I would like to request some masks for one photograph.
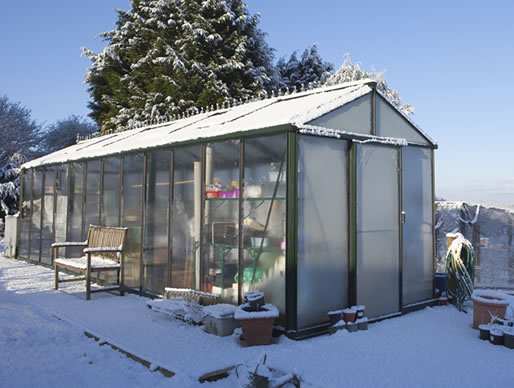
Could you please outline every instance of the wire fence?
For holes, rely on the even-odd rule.
[[[446,202],[436,202],[436,271],[444,271],[446,260],[446,233],[460,233],[473,244],[475,259],[475,287],[491,288],[514,289],[514,250],[512,238],[513,234],[514,213],[509,210],[477,205],[471,205],[461,202]]]

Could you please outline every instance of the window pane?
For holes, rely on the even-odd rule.
[[[206,198],[203,224],[204,230],[204,245],[202,267],[202,278],[204,291],[211,292],[220,296],[222,301],[230,303],[236,303],[238,299],[238,291],[237,282],[235,277],[238,272],[238,198],[234,198],[234,188],[238,186],[239,176],[239,140],[207,144],[205,166],[206,176]]]
[[[22,200],[20,208],[20,240],[18,244],[19,256],[23,258],[28,258],[29,244],[29,234],[31,210],[30,204],[31,200],[32,170],[26,170],[23,174],[23,185]]]
[[[70,182],[69,193],[67,236],[66,240],[70,242],[76,242],[85,241],[85,237],[82,233],[82,213],[83,191],[83,163],[73,163],[69,165]],[[66,256],[74,256],[81,255],[82,248],[78,247],[66,248]]]
[[[346,141],[304,136],[299,136],[298,173],[298,281],[297,290],[298,328],[305,328],[328,320],[328,311],[347,307],[348,301],[348,185],[347,173],[348,159],[348,147]]]
[[[104,159],[103,193],[102,204],[102,225],[109,226],[119,226],[119,214],[120,192],[120,157],[111,157]]]
[[[200,228],[201,220],[200,222],[199,206],[195,215],[195,184],[194,180],[195,174],[195,162],[198,174],[201,169],[201,156],[202,150],[200,145],[181,148],[174,149],[174,180],[172,234],[171,286],[178,288],[195,288],[195,255],[199,253],[198,246],[199,236],[197,232]],[[200,182],[198,182],[198,195],[201,195]],[[201,284],[200,279],[197,283]]]
[[[123,217],[122,222],[123,226],[128,228],[128,232],[126,240],[125,263],[125,284],[130,287],[140,288],[140,270],[141,238],[141,219],[143,158],[142,154],[123,157],[123,207],[122,211]]]
[[[56,190],[55,234],[55,242],[62,242],[66,241],[66,226],[67,220],[68,198],[68,170],[66,165],[62,165],[57,168],[57,177],[55,190]]]
[[[249,290],[260,290],[264,292],[266,301],[273,304],[279,308],[281,314],[285,314],[285,225],[286,203],[285,199],[286,185],[286,139],[284,135],[249,139],[245,140],[244,155],[245,161],[243,203],[243,240],[244,244],[243,257],[243,293]]]
[[[432,298],[433,280],[433,263],[432,194],[432,173],[431,150],[419,147],[405,147],[402,151],[402,163],[403,209],[405,213],[405,223],[403,227],[403,304],[414,303]]]
[[[145,212],[144,247],[143,252],[143,289],[158,294],[164,294],[164,289],[167,283],[168,242],[169,186],[170,151],[157,151],[147,153],[146,197]]]
[[[52,252],[51,245],[53,242],[53,225],[54,203],[55,181],[55,173],[56,169],[53,167],[47,167],[44,173],[45,177],[43,215],[42,244],[41,261],[48,264],[52,264]]]
[[[36,261],[40,260],[41,227],[42,193],[43,169],[36,169],[34,172],[34,182],[32,194],[32,210],[31,243],[30,259]]]
[[[371,134],[371,116],[372,98],[371,93],[361,97],[354,101],[349,103],[310,122],[307,124],[333,129],[362,134]]]
[[[420,134],[414,126],[413,126],[385,100],[381,96],[377,95],[376,102],[376,130],[377,136],[386,137],[404,138],[408,141],[415,142],[415,143],[429,145],[428,141]]]
[[[98,225],[99,223],[100,178],[100,160],[87,161],[86,188],[86,204],[85,213],[84,234],[89,229],[89,225]]]
[[[357,304],[366,306],[366,314],[371,318],[399,311],[399,226],[398,181],[398,152],[396,148],[373,145],[357,145],[357,274]]]

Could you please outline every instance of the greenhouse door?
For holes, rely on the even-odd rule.
[[[433,235],[432,164],[432,150],[428,148],[410,146],[402,149],[402,194],[403,210],[405,214],[403,228],[402,302],[403,306],[427,300],[432,297],[433,261]]]
[[[371,318],[382,316],[400,311],[400,264],[400,247],[399,161],[399,151],[396,147],[373,144],[357,144],[356,161],[356,235],[356,296],[357,304],[366,306],[366,315]]]

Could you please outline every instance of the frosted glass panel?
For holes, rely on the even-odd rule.
[[[320,117],[308,123],[308,124],[334,129],[363,134],[371,134],[371,106],[372,102],[371,93],[362,97]]]
[[[238,235],[239,201],[234,190],[239,184],[239,158],[240,154],[239,141],[235,140],[221,142],[209,143],[206,149],[206,159],[205,163],[206,177],[206,191],[204,221],[204,242],[202,268],[203,290],[218,295],[221,301],[228,303],[237,303],[239,289],[236,275],[239,270],[238,243]]]
[[[87,161],[86,188],[86,206],[84,215],[85,219],[84,226],[86,234],[89,227],[89,225],[99,225],[100,221],[99,219],[100,213],[100,160]]]
[[[415,303],[432,297],[433,265],[432,190],[432,183],[431,172],[432,167],[431,158],[431,150],[419,147],[407,147],[402,150],[403,209],[405,213],[405,223],[403,227],[403,304]]]
[[[246,139],[244,147],[244,168],[243,217],[243,246],[243,293],[250,289],[264,291],[266,302],[274,304],[283,315],[286,311],[285,300],[285,251],[286,202],[285,198],[286,186],[286,140],[285,135],[281,135]]]
[[[86,237],[82,234],[82,213],[83,191],[83,183],[84,179],[83,168],[83,163],[71,163],[69,167],[70,180],[68,209],[68,213],[67,236],[66,241],[75,242],[85,241]],[[82,248],[78,247],[73,247],[71,248],[66,248],[66,255],[68,256],[81,254]]]
[[[66,241],[67,209],[68,211],[68,170],[67,165],[59,165],[57,169],[56,188],[55,186],[56,194],[56,201],[55,224],[55,242],[61,242]],[[63,254],[62,249],[60,254]]]
[[[101,211],[102,219],[102,225],[111,226],[119,226],[120,186],[120,158],[117,157],[104,158],[103,185],[102,212]]]
[[[32,170],[25,170],[23,174],[23,186],[22,201],[20,204],[20,228],[18,248],[18,255],[23,258],[28,258],[30,240],[29,239],[30,220],[31,212],[31,206],[30,208],[31,199]]]
[[[194,167],[196,162],[198,168],[202,158],[202,150],[200,145],[190,146],[191,147],[178,148],[174,150],[174,159],[173,163],[174,169],[173,196],[172,237],[171,286],[178,288],[195,288],[195,256],[198,249],[198,242],[199,236],[195,236],[195,229],[197,233],[200,228],[200,214],[195,214],[195,196]],[[200,189],[197,194],[201,194]],[[199,181],[196,185],[200,186]]]
[[[344,308],[348,303],[348,248],[347,237],[348,233],[347,182],[347,142],[313,137],[299,136],[298,171],[298,247],[297,322],[299,330],[328,320],[327,311]]]
[[[35,169],[33,178],[32,205],[31,234],[31,240],[30,259],[36,261],[40,261],[41,226],[41,217],[43,202],[42,191],[43,175],[44,171],[41,169]]]
[[[167,284],[168,274],[168,234],[169,196],[170,158],[171,154],[169,150],[161,151],[148,152],[147,157],[145,219],[143,255],[143,289],[158,294],[164,294],[164,288]]]
[[[404,138],[406,140],[420,144],[429,145],[429,142],[399,113],[388,103],[381,96],[377,95],[376,102],[376,132],[377,136],[386,137]]]
[[[51,245],[54,241],[53,225],[54,205],[55,177],[56,170],[55,167],[48,167],[45,171],[45,181],[43,199],[43,207],[42,216],[43,218],[41,236],[42,241],[41,244],[41,261],[47,264],[52,264],[52,250]]]
[[[398,192],[398,152],[396,148],[373,145],[357,145],[357,269],[357,304],[366,306],[366,315],[371,318],[399,311],[399,215]]]
[[[143,154],[134,154],[123,157],[123,193],[122,226],[127,227],[128,231],[126,239],[125,262],[125,284],[130,287],[139,288],[140,283],[141,245],[141,220],[143,169]]]

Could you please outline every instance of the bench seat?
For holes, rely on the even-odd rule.
[[[55,263],[62,267],[68,267],[66,268],[85,270],[87,269],[87,258],[88,257],[84,256],[79,258],[61,258],[55,259]],[[91,256],[91,269],[100,269],[104,268],[109,270],[119,268],[121,267],[120,263],[117,263],[111,260],[107,259],[97,256]]]

